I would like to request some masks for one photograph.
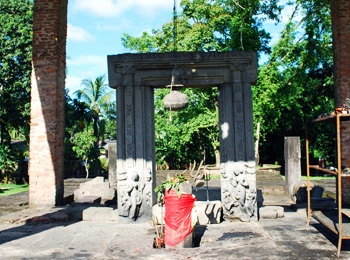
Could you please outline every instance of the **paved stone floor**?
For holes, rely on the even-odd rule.
[[[124,224],[116,222],[89,221],[52,223],[48,224],[26,224],[18,225],[0,224],[0,259],[88,259],[235,259],[350,259],[350,241],[344,241],[341,257],[336,257],[336,237],[313,220],[310,226],[306,227],[306,218],[305,213],[298,213],[287,210],[283,218],[272,220],[263,219],[258,222],[247,223],[239,222],[224,222],[220,224],[195,227],[195,247],[188,249],[152,249],[152,243],[155,236],[154,230],[149,223]]]
[[[220,224],[195,227],[195,247],[188,249],[153,249],[152,244],[155,234],[154,230],[149,221],[132,224],[125,224],[125,221],[67,221],[62,212],[71,209],[71,206],[60,208],[50,209],[49,213],[56,212],[57,219],[45,222],[48,211],[29,209],[26,205],[28,198],[27,192],[9,197],[0,197],[0,204],[4,219],[11,214],[12,219],[18,219],[17,224],[6,224],[0,221],[0,259],[39,259],[131,259],[287,259],[350,259],[350,240],[343,240],[341,256],[337,258],[337,236],[313,219],[310,226],[306,227],[306,217],[305,210],[292,211],[291,202],[287,196],[264,194],[264,205],[279,205],[285,208],[285,218],[273,219],[262,219],[257,222],[246,223],[242,222],[224,222]],[[25,221],[27,216],[41,218],[40,224],[30,224]],[[209,196],[219,196],[221,191],[215,189]],[[15,207],[14,213],[2,211],[8,207]],[[213,181],[210,186],[217,186]]]

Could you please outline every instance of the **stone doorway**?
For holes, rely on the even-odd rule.
[[[232,52],[187,52],[177,53],[177,63],[181,76],[177,82],[187,87],[218,87],[220,135],[221,170],[221,193],[224,218],[238,218],[245,221],[257,219],[256,194],[256,183],[254,153],[253,118],[251,86],[257,80],[257,57],[255,52],[248,52],[234,51]],[[173,68],[173,53],[148,53],[146,54],[124,54],[108,56],[108,63],[109,85],[117,90],[117,168],[118,190],[118,214],[125,217],[136,218],[145,214],[149,214],[156,201],[154,190],[156,183],[156,172],[154,130],[154,88],[164,88],[169,82]]]

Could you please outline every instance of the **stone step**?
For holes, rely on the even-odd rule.
[[[285,190],[284,186],[266,186],[260,185],[262,186],[257,185],[257,188],[261,190],[264,196],[265,195],[285,195]]]

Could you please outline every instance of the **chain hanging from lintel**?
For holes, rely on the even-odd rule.
[[[170,111],[170,115],[169,120],[172,121],[171,111],[178,111],[186,109],[188,105],[189,101],[187,96],[179,91],[182,87],[185,87],[181,84],[176,84],[176,76],[180,74],[179,69],[177,63],[177,7],[176,0],[174,0],[173,15],[173,42],[174,46],[173,55],[174,58],[173,63],[174,67],[172,71],[171,80],[171,84],[166,86],[166,87],[170,87],[170,93],[164,97],[163,103],[164,103],[165,108],[169,109]]]

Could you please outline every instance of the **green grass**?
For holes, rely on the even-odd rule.
[[[209,175],[210,177],[210,179],[221,179],[221,175],[219,174],[212,174],[214,175]]]
[[[28,184],[19,185],[13,184],[0,184],[0,188],[1,188],[0,192],[0,196],[6,196],[22,192],[27,191],[28,191],[29,187]]]
[[[310,176],[310,180],[318,180],[327,179],[331,179],[335,177],[330,176],[332,177],[324,176]],[[307,176],[301,176],[301,180],[303,181],[307,181]],[[285,176],[281,176],[283,180],[285,180]]]

